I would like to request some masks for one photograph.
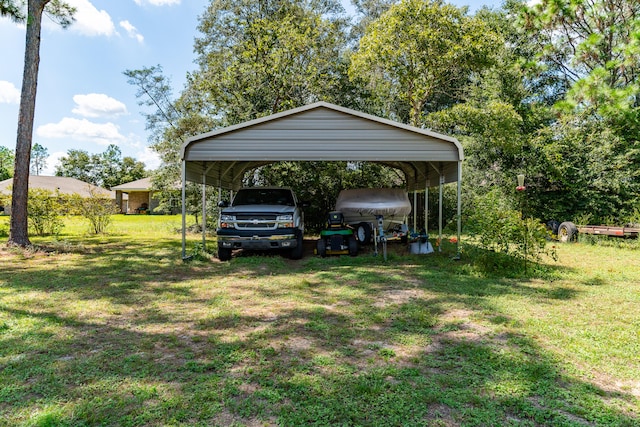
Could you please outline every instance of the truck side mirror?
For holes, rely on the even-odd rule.
[[[221,208],[225,208],[229,206],[229,202],[225,200],[220,200],[217,205]]]
[[[310,202],[306,201],[301,201],[300,204],[300,206],[304,209],[308,208],[310,206]]]

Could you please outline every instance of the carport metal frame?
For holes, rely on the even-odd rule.
[[[443,184],[457,182],[457,241],[458,257],[461,231],[461,193],[463,149],[458,140],[452,137],[385,119],[324,102],[320,102],[216,130],[189,138],[182,146],[182,257],[186,258],[186,181],[202,184],[203,245],[206,244],[204,220],[206,211],[205,190],[207,185],[234,191],[242,187],[242,179],[247,171],[268,164],[283,161],[366,161],[379,163],[398,169],[404,173],[408,191],[414,191],[414,202],[416,191],[425,191],[425,201],[433,181],[437,180],[439,189],[438,236],[442,239],[442,224]],[[425,202],[425,226],[427,230],[428,206]]]

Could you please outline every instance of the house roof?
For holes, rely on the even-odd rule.
[[[455,138],[419,128],[403,124],[324,102],[320,102],[191,137],[183,144],[181,156],[185,164],[185,176],[186,180],[220,187],[232,189],[240,188],[245,172],[260,166],[279,161],[371,161],[397,168],[404,172],[409,189],[424,189],[426,185],[437,185],[441,175],[445,182],[456,182],[459,177],[459,163],[464,159],[462,146]]]
[[[119,190],[124,192],[133,191],[150,191],[152,188],[151,177],[146,177],[148,178],[143,178],[138,180],[112,187],[111,190]]]
[[[83,197],[90,197],[92,192],[96,195],[113,198],[115,197],[115,193],[106,189],[79,180],[74,178],[66,177],[31,175],[29,177],[29,188],[36,188],[48,190],[54,192],[58,191],[62,194],[78,194]],[[13,178],[11,178],[0,182],[0,193],[8,194],[13,184]]]

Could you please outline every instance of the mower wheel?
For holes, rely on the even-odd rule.
[[[317,241],[317,253],[323,258],[327,256],[325,239],[321,238]]]

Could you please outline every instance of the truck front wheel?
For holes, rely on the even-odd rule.
[[[218,250],[218,257],[220,261],[227,261],[231,260],[232,256],[232,249],[228,248],[223,248],[219,247]]]
[[[291,250],[290,254],[290,258],[296,260],[300,260],[303,256],[303,244],[304,240],[302,232],[298,232],[296,237],[297,243],[296,247]]]

